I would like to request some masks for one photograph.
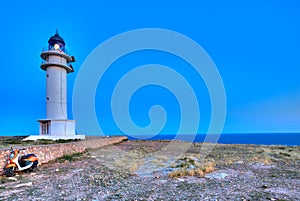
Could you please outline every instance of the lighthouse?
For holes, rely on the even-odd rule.
[[[37,135],[36,138],[41,139],[80,139],[84,138],[84,135],[75,135],[75,120],[68,119],[67,112],[67,74],[74,72],[72,65],[73,62],[75,62],[75,57],[69,54],[66,49],[66,44],[62,37],[59,34],[57,30],[55,34],[49,38],[48,43],[48,47],[43,50],[40,56],[42,59],[41,69],[45,71],[46,83],[46,95],[45,99],[46,105],[46,118],[38,120],[40,125],[39,130],[39,138]]]

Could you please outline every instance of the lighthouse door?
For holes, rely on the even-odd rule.
[[[48,133],[49,135],[49,122],[43,122],[41,125],[41,134],[47,135]]]

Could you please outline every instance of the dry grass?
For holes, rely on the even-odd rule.
[[[264,164],[269,165],[275,162],[280,162],[288,164],[295,162],[300,160],[300,146],[266,146],[244,145],[231,145],[217,144],[211,152],[203,158],[198,154],[202,144],[198,143],[193,145],[183,157],[176,161],[177,162],[170,167],[176,169],[168,174],[169,178],[170,177],[195,176],[202,177],[206,174],[214,171],[217,166],[228,166],[235,163],[252,163],[259,162]]]
[[[119,169],[118,170],[131,173],[135,173],[138,169],[144,163],[141,156],[139,154],[132,152],[128,153],[126,153],[126,155],[119,158],[115,159],[114,164],[115,168]]]
[[[173,165],[171,167],[175,169],[175,171],[169,173],[168,176],[171,177],[193,176],[196,176],[201,177],[210,172],[214,171],[216,165],[214,161],[210,160],[202,161],[199,159],[199,155],[193,154],[187,154],[175,161]]]
[[[0,136],[0,148],[3,149],[9,149],[10,147],[21,146],[41,145],[53,144],[62,143],[67,143],[80,141],[78,139],[72,140],[62,140],[64,139],[56,140],[52,140],[42,139],[34,141],[22,141],[26,136]]]
[[[126,151],[126,157],[117,159],[114,164],[121,169],[134,173],[142,166],[146,166],[150,164],[159,167],[163,167],[167,166],[175,170],[171,172],[167,176],[176,178],[186,176],[192,176],[203,177],[205,174],[213,172],[217,167],[230,165],[236,163],[247,163],[260,162],[268,165],[279,160],[287,163],[290,161],[300,160],[300,150],[299,146],[292,147],[280,146],[266,146],[244,145],[227,145],[219,144],[215,145],[211,144],[207,144],[203,147],[201,143],[192,144],[188,150],[181,156],[177,158],[173,158],[176,151],[175,147],[180,147],[180,151],[186,147],[185,142],[177,142],[176,146],[171,147],[171,151],[166,149],[164,145],[161,147],[157,147],[158,144],[153,143],[153,147],[147,147],[147,141],[145,144],[141,143],[136,148],[130,147],[131,149]],[[159,148],[163,151],[158,155],[155,154]],[[174,161],[170,164],[168,164],[170,161]],[[209,152],[208,152],[211,148],[214,148]],[[160,143],[164,144],[164,142]]]
[[[148,141],[150,142],[142,142],[128,141],[118,145],[118,149],[114,150],[105,148],[99,150],[98,154],[95,154],[99,160],[103,162],[103,164],[108,165],[108,162],[111,161],[111,166],[119,170],[128,172],[135,174],[142,170],[149,168],[150,172],[156,168],[161,168],[168,167],[173,169],[173,171],[169,173],[169,177],[174,177],[191,176],[202,177],[206,174],[212,172],[221,167],[225,167],[235,163],[245,163],[243,164],[259,162],[267,165],[279,162],[288,164],[300,160],[300,146],[294,146],[290,147],[286,146],[266,146],[244,145],[205,144],[199,143],[191,144],[188,150],[184,152],[180,152],[187,147],[187,144],[183,142],[178,142],[167,148],[170,143],[168,141],[164,142]],[[184,153],[182,155],[175,157],[178,152]]]
[[[209,164],[204,164],[200,167],[198,167],[191,169],[187,169],[185,168],[179,169],[175,171],[169,173],[168,176],[168,177],[173,178],[177,178],[185,176],[195,176],[202,177],[206,174],[213,172],[215,169],[215,164],[213,163],[207,163]]]

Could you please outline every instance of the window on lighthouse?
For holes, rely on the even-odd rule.
[[[60,46],[57,44],[55,44],[54,47],[55,50],[60,50]]]

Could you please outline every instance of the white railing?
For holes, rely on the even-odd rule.
[[[67,63],[65,59],[51,59],[47,61],[43,60],[42,63],[43,64],[51,63],[56,64],[68,65],[67,64]]]
[[[49,48],[48,47],[44,47],[42,50],[42,52],[55,51],[63,52],[64,54],[71,55],[71,54],[67,49],[65,46],[64,50],[56,50],[53,48],[49,50]]]
[[[64,64],[65,66],[66,62],[66,59],[62,58],[49,58],[48,61],[50,63],[55,63]]]

